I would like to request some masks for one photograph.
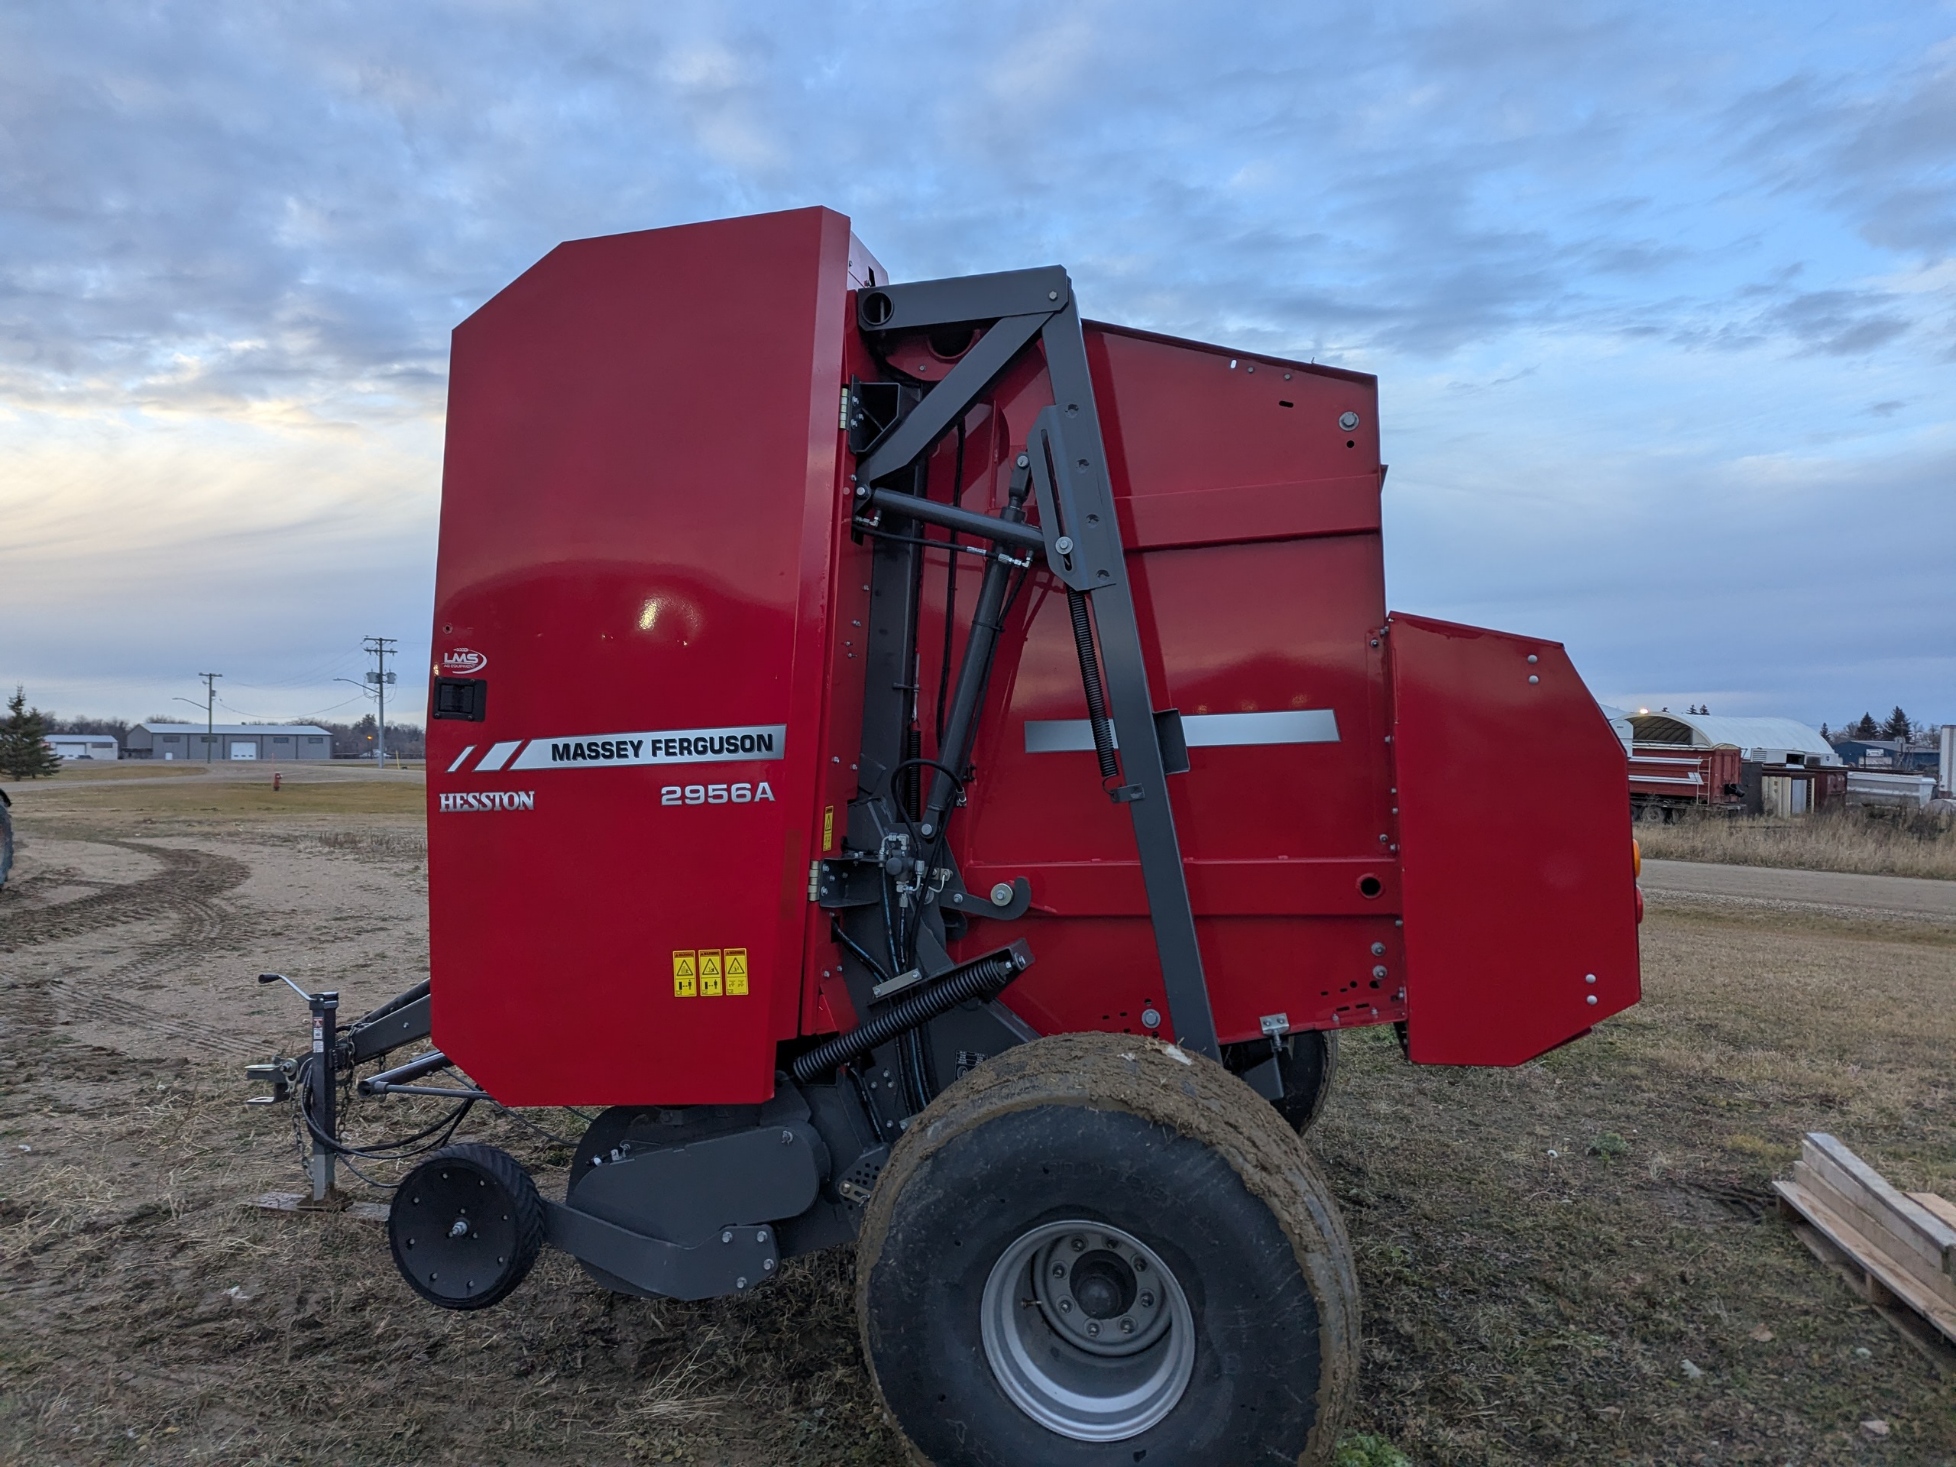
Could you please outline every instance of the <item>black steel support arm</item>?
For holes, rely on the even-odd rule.
[[[1050,317],[1045,314],[1008,316],[995,322],[950,371],[901,422],[857,464],[858,482],[871,486],[902,471],[951,430],[961,415],[1039,333]]]

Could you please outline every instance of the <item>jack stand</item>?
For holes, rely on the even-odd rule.
[[[335,1198],[334,1153],[320,1138],[337,1136],[337,1099],[336,1084],[338,992],[330,991],[307,996],[312,1016],[313,1070],[304,1098],[312,1121],[308,1170],[312,1185],[312,1206],[333,1207],[339,1199]]]

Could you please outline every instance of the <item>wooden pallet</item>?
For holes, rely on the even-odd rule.
[[[1791,1181],[1775,1181],[1780,1210],[1806,1245],[1947,1376],[1956,1376],[1956,1204],[1933,1194],[1905,1194],[1894,1188],[1830,1134],[1808,1133]]]

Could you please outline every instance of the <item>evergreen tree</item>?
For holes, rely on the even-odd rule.
[[[1824,721],[1819,730],[1820,735],[1824,741],[1831,741],[1831,737],[1828,726]]]
[[[1880,729],[1870,713],[1864,712],[1859,721],[1851,727],[1850,736],[1857,740],[1870,740],[1880,737]]]
[[[1882,727],[1881,734],[1883,738],[1907,741],[1911,731],[1911,721],[1900,706],[1896,706]]]
[[[51,776],[60,772],[61,759],[46,742],[47,720],[39,710],[27,708],[23,687],[17,686],[16,692],[7,702],[8,717],[0,727],[0,770],[15,780]]]

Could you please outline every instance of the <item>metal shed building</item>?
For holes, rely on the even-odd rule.
[[[328,760],[331,756],[331,738],[326,730],[310,725],[279,726],[244,724],[220,724],[209,730],[203,725],[158,722],[137,724],[130,730],[127,746],[129,757],[179,761],[277,761]]]
[[[84,760],[117,761],[121,755],[120,746],[113,735],[55,733],[46,736],[45,741],[64,761]]]

